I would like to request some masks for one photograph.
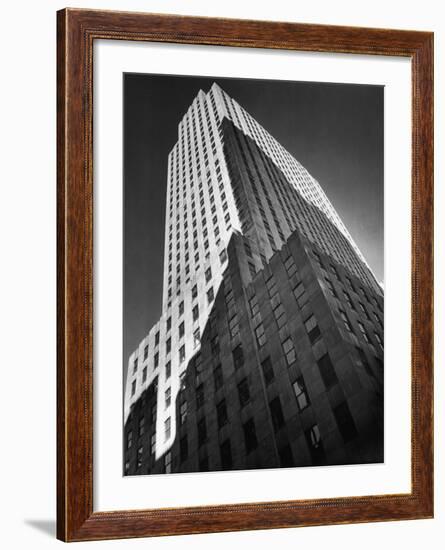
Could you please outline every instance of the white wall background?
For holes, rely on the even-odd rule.
[[[59,1],[43,0],[39,2],[9,2],[2,5],[0,115],[2,145],[0,218],[1,282],[2,387],[0,403],[2,424],[0,461],[1,543],[4,548],[53,548],[58,544],[55,538],[55,350],[56,307],[55,246],[56,165],[55,134],[56,115],[55,108],[55,11],[67,5]],[[438,184],[444,178],[444,108],[445,20],[441,1],[427,0],[421,2],[376,0],[361,3],[350,0],[313,0],[304,3],[283,0],[246,2],[231,0],[208,2],[204,0],[89,1],[77,0],[74,5],[80,7],[173,13],[426,30],[435,31],[436,102],[436,350],[436,519],[432,520],[192,536],[89,543],[103,548],[140,547],[149,545],[153,549],[178,549],[189,543],[196,549],[219,548],[253,545],[258,549],[273,546],[311,548],[373,549],[397,544],[407,549],[442,547],[445,534],[444,449],[443,436],[445,430],[443,410],[445,377],[442,370],[444,348],[442,334],[445,329],[441,306],[444,302],[444,264],[439,249],[445,229],[444,216],[440,216],[440,208],[444,206],[444,186]]]

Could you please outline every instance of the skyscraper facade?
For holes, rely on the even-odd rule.
[[[318,182],[259,124],[215,83],[207,94],[200,91],[179,124],[178,140],[169,155],[162,311],[160,319],[129,358],[124,401],[124,460],[126,474],[295,466],[382,461],[383,450],[383,293],[373,274]]]

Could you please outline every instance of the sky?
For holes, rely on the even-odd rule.
[[[124,281],[123,367],[126,374],[128,357],[160,317],[162,301],[164,234],[168,155],[177,140],[178,124],[200,89],[207,92],[215,81],[247,111],[300,162],[320,184],[363,254],[378,280],[383,282],[383,193],[383,87],[379,86],[245,79],[216,78],[126,73],[124,77]]]

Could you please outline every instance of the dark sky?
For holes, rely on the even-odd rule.
[[[210,78],[137,74],[124,74],[124,339],[123,344],[125,373],[128,357],[159,317],[161,312],[165,210],[168,154],[176,141],[178,124],[200,89],[207,92],[214,80],[259,122],[318,180],[379,280],[383,282],[383,87],[379,86],[241,79]]]

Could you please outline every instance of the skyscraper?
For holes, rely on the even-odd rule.
[[[125,397],[125,473],[130,474],[382,461],[383,453],[383,315],[383,291],[318,182],[263,128],[215,83],[207,94],[201,90],[178,125],[178,140],[169,155],[162,316],[129,359]]]

